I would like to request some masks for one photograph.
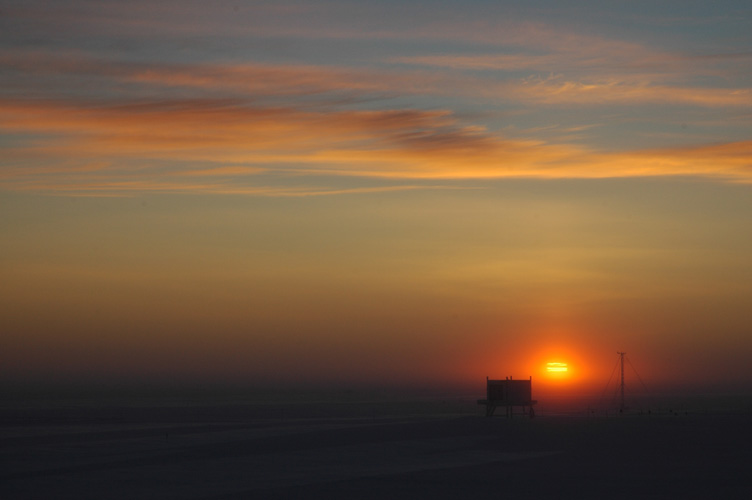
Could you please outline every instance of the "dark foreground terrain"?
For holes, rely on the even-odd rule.
[[[752,419],[748,413],[672,413],[613,416],[539,416],[535,418],[484,418],[478,414],[401,414],[374,409],[370,414],[307,415],[292,408],[263,408],[220,406],[185,407],[29,408],[22,411],[5,410],[0,417],[0,498],[94,498],[184,498],[207,499],[262,498],[502,498],[752,498]]]

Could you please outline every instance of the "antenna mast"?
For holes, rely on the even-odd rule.
[[[625,352],[617,352],[620,356],[621,381],[620,382],[620,392],[621,400],[620,411],[622,414],[625,409],[625,403],[624,394],[625,390],[624,373],[624,362]]]

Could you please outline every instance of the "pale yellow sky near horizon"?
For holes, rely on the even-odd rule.
[[[611,181],[500,182],[480,191],[383,193],[288,200],[178,195],[131,198],[79,198],[12,195],[19,212],[5,220],[3,309],[5,372],[112,376],[197,377],[228,381],[259,380],[275,382],[350,380],[354,383],[468,383],[484,375],[532,375],[558,351],[579,359],[579,373],[591,373],[593,386],[606,377],[615,351],[626,350],[643,363],[643,373],[659,384],[685,382],[702,371],[705,384],[746,382],[750,315],[752,233],[745,232],[752,203],[743,186],[667,181]],[[719,224],[715,213],[721,207],[736,213]]]

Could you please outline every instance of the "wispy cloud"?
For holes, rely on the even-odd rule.
[[[507,95],[511,93],[521,99],[528,101],[549,104],[573,104],[591,106],[597,106],[605,104],[641,104],[654,103],[691,105],[705,107],[752,107],[752,88],[718,88],[673,86],[614,80],[606,80],[585,82],[581,81],[570,81],[560,76],[542,79],[529,79],[514,85],[503,85],[500,92]]]
[[[164,25],[163,37],[201,36],[220,26],[244,40],[275,36],[298,39],[418,40],[398,57],[376,57],[359,65],[242,60],[215,62],[124,56],[125,50],[99,51],[79,41],[63,48],[31,43],[17,30],[12,33],[20,42],[0,48],[0,131],[12,139],[1,142],[0,184],[7,189],[45,189],[58,185],[61,191],[129,191],[148,190],[265,193],[291,193],[293,188],[277,190],[256,185],[261,176],[305,174],[392,179],[462,179],[516,177],[605,177],[659,175],[703,175],[721,179],[748,180],[750,154],[746,142],[727,140],[709,146],[612,152],[584,141],[587,123],[609,124],[601,108],[670,105],[701,110],[748,110],[752,105],[752,89],[744,86],[745,79],[721,78],[733,74],[736,63],[750,59],[748,52],[682,53],[544,24],[504,19],[421,17],[417,26],[371,22],[362,12],[376,12],[368,3],[350,7],[341,2],[338,21],[310,13],[327,11],[330,5],[255,3],[236,10],[234,3],[224,3],[215,11],[196,1],[176,10],[177,3],[95,4],[75,2],[46,11],[40,3],[6,9],[5,14],[38,30],[80,30],[112,40],[102,27],[116,30],[119,44],[136,43],[145,32]],[[513,138],[502,131],[514,124],[484,120],[468,109],[484,108],[500,114],[512,108],[522,113],[540,113],[554,106],[590,113],[582,120],[551,130],[551,123],[524,123]],[[456,41],[464,53],[424,52],[426,41]],[[339,193],[337,189],[301,188],[306,193]]]
[[[183,87],[188,89],[227,93],[233,91],[243,96],[257,98],[267,96],[286,98],[295,95],[306,95],[333,92],[346,93],[391,91],[396,88],[409,86],[408,78],[404,76],[384,74],[369,70],[352,70],[330,66],[266,64],[248,62],[232,64],[194,63],[155,63],[109,60],[72,52],[52,53],[38,50],[12,51],[0,51],[0,66],[19,75],[51,78],[65,76],[86,80],[93,88],[98,82],[90,78],[104,79],[111,93],[116,84],[139,83],[146,85],[140,91],[162,92],[167,88]],[[37,89],[54,94],[60,91],[73,92],[69,86],[81,84],[74,80],[69,82],[57,82],[64,87],[59,89],[49,88],[49,80]]]
[[[260,108],[224,101],[142,102],[103,107],[84,102],[0,102],[0,127],[7,132],[36,135],[33,154],[46,159],[43,170],[4,168],[3,185],[11,189],[56,189],[60,192],[83,191],[196,191],[257,194],[335,194],[342,190],[304,188],[298,193],[292,188],[272,189],[254,186],[257,174],[297,173],[390,179],[463,179],[517,177],[540,178],[590,178],[681,175],[708,176],[730,180],[747,180],[751,177],[752,147],[746,142],[698,147],[615,153],[596,153],[580,146],[509,138],[463,123],[447,111],[394,110],[374,111],[315,111],[292,108]],[[18,158],[23,158],[24,148],[13,150]],[[209,181],[197,184],[198,176]]]
[[[138,93],[151,97],[165,94],[169,89],[186,88],[193,99],[205,96],[242,99],[289,105],[291,99],[317,95],[326,96],[330,100],[317,103],[341,104],[400,95],[460,95],[510,101],[516,103],[599,106],[605,104],[671,103],[704,107],[752,107],[752,88],[735,88],[657,83],[654,76],[637,73],[626,77],[612,76],[577,78],[573,79],[564,74],[518,78],[485,77],[474,75],[446,75],[411,70],[399,71],[377,71],[369,69],[350,69],[328,66],[242,63],[238,64],[159,64],[100,60],[68,54],[56,55],[35,51],[0,52],[0,67],[35,77],[70,76],[87,79],[85,84],[92,87],[91,93],[96,94],[97,82],[91,77],[107,79],[105,89],[119,88],[130,82],[145,85]],[[471,56],[437,56],[425,58],[409,58],[404,60],[471,67],[493,67],[497,64],[512,69],[538,66],[540,59],[551,59],[555,56],[500,55],[491,57]],[[58,81],[59,88],[49,89],[49,81],[43,91],[50,94],[75,92]],[[80,81],[72,79],[67,86],[81,86]],[[310,107],[318,102],[309,100],[306,105]]]
[[[733,67],[741,60],[752,60],[752,55],[747,53],[694,55],[658,51],[638,44],[623,44],[581,37],[555,45],[544,47],[544,53],[528,50],[518,50],[512,53],[403,56],[392,59],[393,62],[429,67],[446,68],[485,81],[484,86],[466,81],[477,92],[533,103],[581,105],[667,103],[707,107],[752,106],[752,87],[729,87],[727,77],[734,72]],[[708,85],[707,78],[716,79],[717,86]],[[704,81],[697,83],[700,77],[704,77]],[[529,75],[520,78],[520,73]]]
[[[659,51],[648,47],[632,44],[620,48],[622,52],[615,52],[603,46],[603,40],[591,40],[589,47],[564,49],[560,46],[547,47],[544,52],[520,48],[513,50],[501,48],[498,53],[475,54],[448,54],[393,57],[390,61],[407,65],[447,68],[455,70],[516,71],[528,71],[537,74],[561,73],[579,75],[584,78],[617,78],[633,81],[663,81],[694,78],[700,75],[722,77],[727,75],[740,62],[752,60],[752,53],[724,53],[697,55]]]

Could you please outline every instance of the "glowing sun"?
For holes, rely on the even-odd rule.
[[[550,372],[567,372],[568,368],[567,363],[559,362],[551,362],[547,363],[547,371]]]
[[[549,376],[560,377],[567,376],[569,371],[568,363],[564,362],[548,362],[546,365],[546,372]]]

